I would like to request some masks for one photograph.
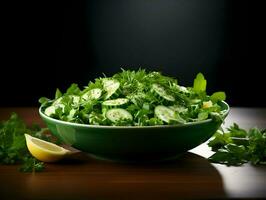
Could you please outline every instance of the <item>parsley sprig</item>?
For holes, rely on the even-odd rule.
[[[266,130],[260,130],[257,128],[252,128],[247,131],[241,128],[235,123],[225,131],[223,129],[219,130],[215,133],[213,137],[208,144],[212,149],[215,153],[209,158],[212,162],[224,164],[237,166],[249,162],[255,165],[258,164],[266,164]]]
[[[43,139],[48,141],[51,139],[43,133],[48,129],[46,128],[41,128],[35,124],[30,127],[28,127],[23,121],[16,113],[12,113],[9,120],[4,121],[0,122],[0,164],[21,164],[20,171],[25,172],[42,171],[44,168],[44,163],[37,160],[33,157],[31,155],[27,148],[25,139],[24,134],[26,133],[38,138]]]

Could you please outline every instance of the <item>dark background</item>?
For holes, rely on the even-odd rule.
[[[75,82],[82,86],[104,73],[108,75],[118,72],[120,68],[133,69],[144,68],[161,71],[166,75],[177,77],[181,85],[192,85],[193,79],[198,72],[202,72],[208,81],[207,89],[209,93],[220,90],[227,92],[227,100],[231,106],[266,106],[264,98],[262,82],[259,78],[259,66],[252,64],[252,58],[249,52],[250,33],[249,28],[248,1],[226,0],[126,0],[89,0],[87,1],[51,1],[10,3],[2,8],[5,10],[4,24],[2,29],[5,34],[3,38],[5,43],[1,71],[1,90],[0,106],[38,106],[38,99],[42,96],[53,98],[55,89],[59,88],[64,91],[71,83]]]

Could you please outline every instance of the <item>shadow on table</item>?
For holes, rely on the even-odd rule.
[[[10,181],[10,177],[7,176],[0,181],[5,181],[6,192],[2,194],[9,194],[8,199],[16,198],[25,199],[139,199],[164,199],[209,199],[226,198],[223,186],[222,178],[216,169],[204,158],[192,153],[187,153],[175,161],[160,163],[122,164],[97,160],[83,156],[80,162],[66,161],[59,164],[48,164],[45,173],[25,174],[18,173],[14,182]]]

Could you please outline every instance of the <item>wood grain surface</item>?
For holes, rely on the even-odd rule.
[[[211,164],[205,157],[210,151],[203,145],[187,153],[175,161],[163,163],[137,164],[123,164],[97,160],[91,158],[84,153],[79,153],[68,159],[54,164],[46,164],[46,168],[44,172],[38,173],[19,173],[18,166],[0,165],[0,199],[104,199],[201,199],[254,198],[266,198],[265,184],[266,178],[266,168],[263,166],[255,167],[248,165],[241,167],[229,167],[216,164]],[[7,119],[11,111],[17,112],[27,123],[38,122],[44,126],[38,114],[37,108],[0,108],[0,120]],[[259,122],[263,125],[265,114],[260,115]],[[243,112],[243,109],[237,110],[232,109],[231,113]],[[232,113],[229,120],[240,120],[238,119],[232,119]],[[266,111],[265,109],[260,109],[260,113]]]

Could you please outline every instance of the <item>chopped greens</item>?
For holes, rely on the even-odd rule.
[[[253,164],[266,164],[266,130],[260,130],[257,128],[252,128],[248,131],[241,129],[238,125],[234,123],[231,127],[229,127],[227,132],[222,130],[218,130],[208,144],[212,149],[216,153],[209,158],[212,162],[224,164],[229,165],[241,165],[247,162],[251,162]]]
[[[24,134],[27,133],[35,137],[49,141],[49,137],[42,133],[48,129],[46,128],[41,129],[38,125],[34,125],[31,127],[27,127],[25,123],[20,119],[16,113],[12,113],[9,120],[0,122],[0,164],[22,164],[20,171],[24,172],[41,171],[44,169],[44,163],[39,161],[33,157],[31,155],[27,148],[25,139]]]
[[[126,125],[129,126],[148,126],[157,125],[180,124],[191,122],[200,121],[212,118],[216,120],[223,121],[223,112],[219,102],[225,100],[225,92],[217,92],[210,96],[206,95],[206,90],[207,82],[202,73],[198,74],[194,81],[193,87],[186,87],[179,85],[177,79],[171,77],[165,76],[158,72],[148,72],[141,69],[137,71],[127,70],[123,70],[110,77],[97,78],[94,82],[90,82],[84,89],[80,89],[77,84],[73,83],[64,94],[57,88],[54,100],[50,100],[44,97],[40,98],[39,102],[41,103],[44,114],[53,118],[66,121],[84,124],[118,126]]]

